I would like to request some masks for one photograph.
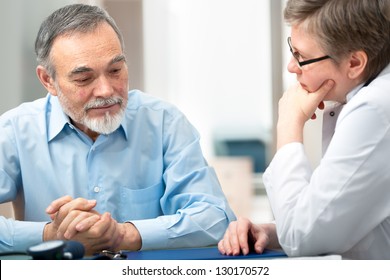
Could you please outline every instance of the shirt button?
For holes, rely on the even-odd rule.
[[[328,114],[332,117],[336,114],[334,113],[336,112],[332,111]]]
[[[93,190],[96,194],[97,193],[100,191],[100,187],[99,186],[95,186]]]

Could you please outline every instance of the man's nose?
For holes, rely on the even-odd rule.
[[[109,78],[103,75],[97,80],[97,84],[94,91],[95,96],[106,97],[112,96],[114,92],[113,86]]]

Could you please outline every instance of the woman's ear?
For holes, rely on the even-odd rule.
[[[351,53],[349,60],[349,66],[348,77],[351,79],[356,79],[360,77],[364,74],[364,71],[366,67],[368,58],[366,52],[362,51],[355,51]]]
[[[38,65],[36,69],[36,71],[38,78],[42,84],[46,89],[48,92],[55,96],[57,95],[57,91],[54,83],[54,79],[51,77],[46,69],[46,68],[41,65]]]

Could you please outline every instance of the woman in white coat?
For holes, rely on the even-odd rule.
[[[266,248],[281,248],[290,256],[306,256],[326,254],[339,254],[348,259],[390,259],[390,63],[390,0],[288,0],[284,13],[285,21],[291,26],[291,36],[287,40],[293,55],[287,69],[297,77],[297,83],[287,90],[279,102],[279,116],[277,124],[277,151],[264,176],[264,181],[276,223],[264,224],[255,224],[242,217],[230,224],[218,246],[221,253],[229,255],[247,254],[252,249],[260,253]],[[317,168],[313,171],[305,154],[303,142],[303,131],[306,120],[315,119],[316,108],[324,108],[323,158]]]

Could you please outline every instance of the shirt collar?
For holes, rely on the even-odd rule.
[[[70,124],[70,120],[68,116],[64,113],[60,104],[57,97],[53,96],[50,94],[48,94],[48,105],[47,103],[48,108],[47,109],[48,131],[47,136],[48,134],[48,142],[55,138],[58,134],[62,131],[66,124]]]
[[[365,85],[366,87],[366,83],[362,83],[356,87],[351,91],[347,94],[346,98],[347,104]],[[390,72],[390,64],[388,64],[379,74],[376,78],[386,74]],[[373,80],[375,80],[374,78]]]
[[[48,94],[47,110],[47,114],[48,126],[47,124],[48,134],[47,132],[48,137],[47,141],[49,142],[55,138],[67,125],[69,126],[71,125],[69,116],[64,113],[57,97],[50,94]],[[124,137],[128,140],[127,118],[124,117],[119,128],[117,130],[123,131]]]
[[[346,96],[346,103],[348,103],[360,90],[364,85],[363,83],[361,84],[360,84],[350,91]]]

